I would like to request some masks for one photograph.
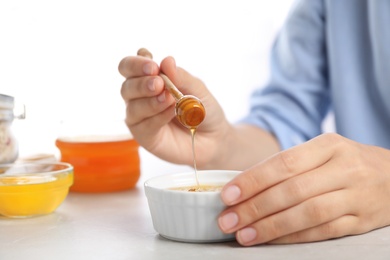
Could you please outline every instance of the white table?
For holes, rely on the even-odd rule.
[[[155,159],[144,155],[142,178],[135,189],[122,192],[96,194],[76,193],[72,192],[61,206],[52,214],[39,217],[24,219],[11,219],[0,217],[0,260],[6,260],[86,259],[98,260],[103,259],[133,259],[137,260],[150,259],[177,259],[190,260],[221,259],[225,260],[232,259],[333,259],[390,259],[390,228],[383,228],[366,234],[321,242],[291,245],[263,245],[246,248],[239,245],[235,242],[207,244],[195,244],[170,241],[159,236],[153,228],[143,187],[143,181],[155,174],[154,169],[160,169],[159,172],[172,171],[171,165],[160,163],[149,163]],[[176,172],[182,168],[175,168]]]

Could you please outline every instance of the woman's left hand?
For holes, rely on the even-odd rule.
[[[236,232],[237,241],[244,246],[266,243],[295,243],[317,241],[351,235],[361,234],[390,224],[390,151],[382,148],[361,144],[335,134],[324,134],[305,143],[281,152],[245,171],[226,185],[221,194],[223,202],[229,206],[221,215],[218,220],[221,230],[226,233]]]

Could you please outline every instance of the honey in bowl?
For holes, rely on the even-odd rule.
[[[123,135],[103,136],[97,135],[83,136],[63,137],[56,139],[56,145],[59,149],[61,154],[61,161],[71,163],[74,167],[74,184],[71,188],[71,191],[86,192],[107,192],[124,190],[134,188],[140,176],[140,159],[138,151],[139,145],[128,133]]]
[[[223,186],[224,185],[195,185],[197,186],[193,186],[175,187],[169,189],[172,190],[181,191],[194,192],[219,192],[222,190]]]
[[[54,211],[63,201],[66,197],[73,182],[73,168],[71,165],[62,163],[19,163],[15,164],[0,164],[0,215],[9,217],[20,218],[48,214]]]

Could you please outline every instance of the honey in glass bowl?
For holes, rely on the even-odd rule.
[[[43,215],[51,213],[56,210],[65,199],[68,194],[69,188],[73,182],[73,168],[70,164],[54,162],[46,163],[28,163],[0,164],[0,215],[15,218],[22,218]]]

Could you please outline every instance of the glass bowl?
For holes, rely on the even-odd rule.
[[[73,184],[73,165],[66,163],[57,162],[53,163],[26,163],[0,164],[0,214],[7,217],[20,218],[49,214],[56,210],[64,200],[68,194],[70,186]]]

